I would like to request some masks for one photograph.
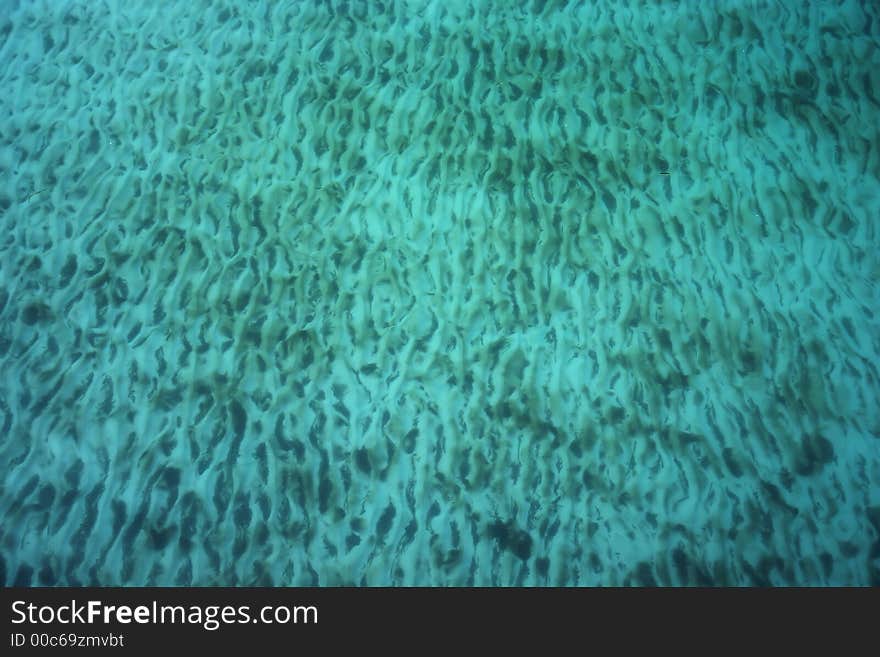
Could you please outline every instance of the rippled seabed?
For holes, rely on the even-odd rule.
[[[880,238],[880,10],[874,2],[407,2],[146,2],[5,1],[0,19],[0,463],[0,580],[8,584],[434,584],[439,585],[880,584]]]

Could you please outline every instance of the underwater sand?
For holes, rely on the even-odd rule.
[[[691,585],[880,585],[880,8],[870,1],[567,2],[321,1],[4,1],[0,24],[0,581],[8,585]]]

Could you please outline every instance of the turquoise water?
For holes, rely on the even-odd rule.
[[[719,2],[170,1],[3,1],[0,7],[0,509],[0,580],[8,585],[880,585],[880,48],[880,8],[870,1]]]

